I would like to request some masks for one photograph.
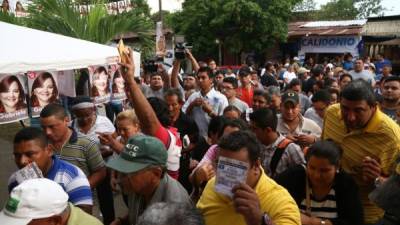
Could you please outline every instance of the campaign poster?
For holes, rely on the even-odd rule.
[[[59,90],[57,82],[57,73],[52,71],[41,71],[37,72],[27,72],[29,91],[29,103],[32,117],[39,117],[41,112],[44,107],[51,103],[57,102],[59,98]]]
[[[111,85],[111,75],[108,71],[106,66],[91,66],[87,69],[89,70],[90,78],[90,88],[91,86],[90,95],[93,103],[97,104],[96,105],[100,104],[107,103],[110,101],[111,93],[110,89]]]
[[[120,68],[118,65],[110,65],[109,68],[110,73],[112,76],[112,82],[111,93],[112,91],[111,98],[113,100],[124,100],[127,98],[126,93],[126,84],[124,79],[121,73]]]
[[[9,123],[28,118],[28,108],[26,100],[26,92],[27,94],[26,85],[26,79],[25,75],[21,74],[16,75],[4,74],[0,74],[0,124]]]
[[[75,79],[75,75],[73,70],[69,70],[67,71],[57,71],[57,82],[60,96],[61,95],[72,97],[76,97]]]

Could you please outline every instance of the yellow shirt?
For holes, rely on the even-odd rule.
[[[262,211],[266,213],[276,225],[301,225],[299,210],[295,202],[288,192],[282,187],[266,176],[263,171],[262,174],[255,188],[255,191],[259,197],[259,199]],[[246,223],[243,216],[235,211],[233,204],[230,198],[217,193],[214,191],[215,183],[215,177],[208,182],[208,183],[197,205],[203,216],[207,225],[246,225]]]
[[[379,160],[383,174],[389,176],[394,168],[396,159],[399,153],[400,147],[400,128],[395,122],[378,109],[372,117],[365,128],[355,131],[348,132],[348,131],[342,118],[339,104],[335,104],[327,109],[325,116],[323,133],[322,134],[322,139],[331,139],[343,149],[343,155],[341,163],[341,167],[354,178],[359,186],[361,198],[364,209],[364,221],[369,224],[377,222],[384,212],[380,209],[368,199],[368,194],[373,190],[374,186],[365,184],[362,179],[362,164],[364,157],[368,156],[375,159]]]

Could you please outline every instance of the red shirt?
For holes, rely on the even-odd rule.
[[[179,174],[180,152],[182,148],[182,143],[179,136],[176,128],[172,127],[164,128],[166,127],[160,126],[155,135],[155,137],[159,139],[165,146],[168,152],[167,167],[167,171],[168,175],[169,175],[175,179],[178,179],[179,175]]]
[[[254,88],[252,87],[249,89],[244,87],[240,87],[239,89],[238,87],[238,98],[247,103],[250,108],[252,107],[253,97],[254,92]]]

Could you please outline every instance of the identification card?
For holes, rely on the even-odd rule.
[[[16,172],[16,181],[20,184],[24,181],[31,179],[42,178],[44,177],[41,170],[39,168],[35,162],[29,164],[28,165],[21,169]]]
[[[245,183],[247,178],[247,171],[249,167],[248,163],[224,157],[219,157],[217,168],[215,188],[215,191],[221,194],[228,196],[232,198],[233,196],[232,191],[233,187],[241,183]]]

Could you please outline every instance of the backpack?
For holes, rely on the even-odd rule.
[[[271,159],[270,165],[271,177],[275,176],[276,169],[278,164],[282,157],[282,156],[286,149],[289,144],[293,143],[293,141],[285,137],[278,145]]]

